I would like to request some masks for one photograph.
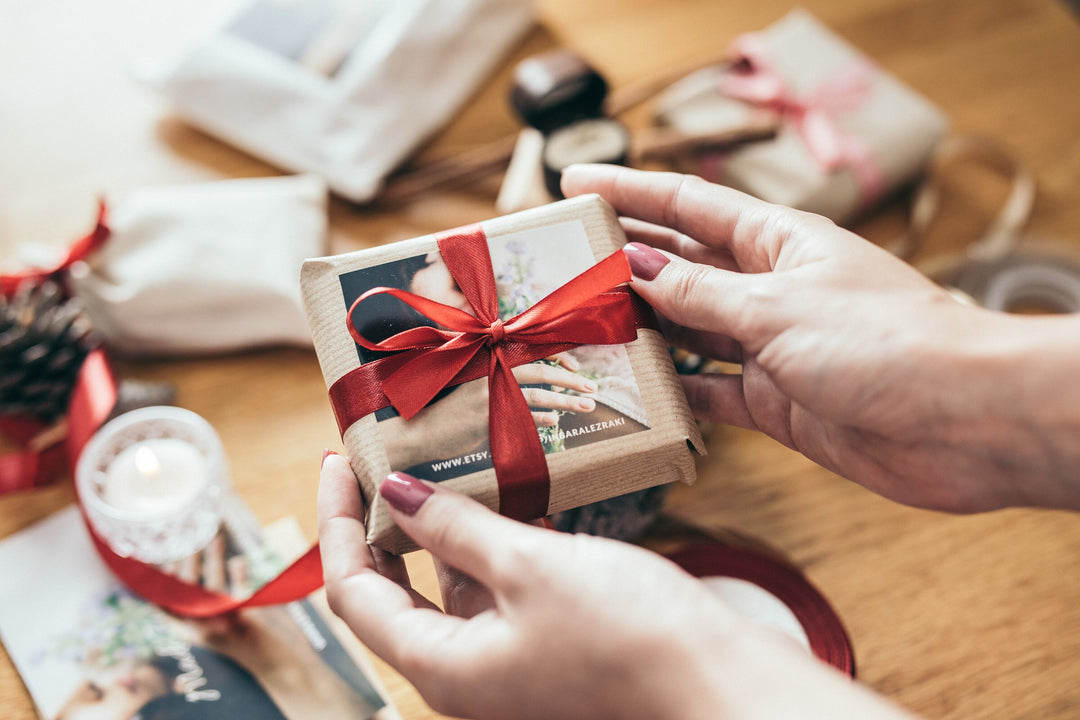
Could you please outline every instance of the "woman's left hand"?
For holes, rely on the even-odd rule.
[[[379,491],[388,500],[395,523],[453,571],[442,572],[446,614],[412,588],[402,559],[366,546],[359,486],[345,458],[332,454],[324,461],[319,495],[320,537],[328,601],[366,646],[400,671],[437,711],[469,718],[577,718],[811,716],[901,717],[887,704],[815,661],[788,639],[745,621],[695,579],[662,557],[637,547],[591,536],[562,534],[509,520],[458,494],[395,472],[384,481]],[[791,692],[775,693],[778,680]]]

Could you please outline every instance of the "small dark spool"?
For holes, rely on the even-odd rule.
[[[528,58],[519,63],[514,74],[514,83],[510,98],[512,106],[523,122],[546,135],[555,129],[585,118],[602,117],[602,108],[609,87],[602,76],[576,53],[566,50],[557,50]]]
[[[545,185],[553,197],[561,198],[561,176],[564,169],[573,163],[599,163],[623,165],[627,163],[630,141],[629,134],[624,126],[616,120],[608,118],[593,118],[579,120],[554,130],[546,136],[542,156]]]
[[[511,105],[524,123],[540,131],[545,137],[545,142],[555,133],[561,133],[579,123],[604,118],[603,105],[608,93],[608,85],[604,78],[579,55],[569,50],[556,50],[526,59],[516,67],[510,99]],[[552,162],[546,148],[543,155],[545,184],[552,196],[562,198],[560,186],[562,169],[569,165],[581,161],[625,164],[628,155],[629,135],[625,133],[626,145],[617,152],[599,156],[591,152],[582,157],[559,158],[558,162]]]

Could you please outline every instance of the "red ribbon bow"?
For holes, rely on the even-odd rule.
[[[617,287],[631,279],[629,264],[621,251],[615,252],[517,316],[505,321],[500,320],[494,275],[483,229],[476,227],[438,238],[441,256],[476,314],[474,315],[403,290],[381,287],[364,292],[351,306],[347,319],[348,330],[357,343],[370,350],[392,351],[396,354],[362,365],[331,386],[330,396],[342,433],[358,419],[390,404],[408,421],[444,388],[488,375],[489,381],[489,430],[492,456],[500,491],[500,513],[522,520],[547,515],[550,482],[544,452],[529,409],[511,369],[583,344],[625,344],[635,339],[638,324],[648,324],[626,287]],[[370,342],[355,329],[351,315],[364,300],[379,294],[393,295],[441,326],[409,328],[381,342]]]

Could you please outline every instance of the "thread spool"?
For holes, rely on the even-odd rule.
[[[1080,255],[1059,245],[1043,243],[1021,242],[1018,248],[1007,254],[991,259],[978,259],[965,256],[947,258],[923,269],[931,278],[948,288],[957,290],[976,304],[995,311],[1021,313],[1080,313]]]
[[[562,198],[561,177],[563,169],[575,163],[589,163],[626,164],[629,156],[630,137],[625,127],[617,121],[607,118],[591,118],[577,121],[552,130],[545,139],[542,154],[542,162],[545,185],[553,197]]]
[[[962,135],[946,139],[936,150],[929,165],[926,177],[915,193],[909,226],[903,236],[887,247],[901,258],[908,259],[921,249],[928,229],[937,215],[942,200],[939,177],[945,167],[960,160],[976,160],[990,170],[1010,178],[1010,190],[1000,208],[980,237],[971,242],[964,252],[935,257],[918,265],[919,269],[961,301],[1001,312],[1026,313],[1080,313],[1080,252],[1066,244],[1033,240],[1023,234],[1034,206],[1036,181],[1028,168],[999,143],[978,136]]]

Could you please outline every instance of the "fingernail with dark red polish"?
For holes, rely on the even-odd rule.
[[[433,494],[433,489],[418,479],[406,473],[392,472],[383,481],[380,486],[380,493],[392,507],[410,516],[416,513],[429,496]]]
[[[623,250],[626,255],[633,273],[637,277],[647,281],[653,280],[670,260],[666,256],[649,246],[636,242],[632,242],[624,246]]]
[[[323,453],[321,462],[321,466],[325,464],[326,458],[331,455],[337,455],[338,453],[328,448],[326,448]]]

